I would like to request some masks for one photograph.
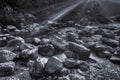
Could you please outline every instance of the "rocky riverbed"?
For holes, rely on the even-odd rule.
[[[17,28],[17,27],[11,25],[4,27],[0,27],[0,59],[0,80],[119,80],[120,78],[120,66],[119,68],[120,60],[120,44],[119,46],[120,40],[120,24],[108,24],[106,25],[104,24],[88,26],[83,26],[78,23],[76,23],[72,21],[69,21],[66,23],[49,22],[48,26],[46,27],[38,25],[40,24],[35,23],[31,25],[25,26],[21,26],[21,28]]]

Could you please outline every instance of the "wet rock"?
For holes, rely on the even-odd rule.
[[[54,57],[53,57],[49,59],[46,65],[45,70],[47,73],[54,73],[58,72],[63,68],[63,64],[62,64],[61,60],[58,59],[60,58]]]
[[[71,80],[86,80],[84,76],[77,74],[71,74],[69,75],[70,79]]]
[[[32,75],[32,76],[37,77],[35,76],[39,77],[41,77],[39,76],[43,73],[45,66],[45,65],[42,61],[40,57],[38,57],[35,61],[31,61],[31,59],[27,64],[27,65],[29,68],[29,70]]]
[[[7,26],[6,28],[11,31],[15,31],[16,27],[11,25]]]
[[[41,39],[41,44],[49,44],[50,42],[50,40],[46,38],[42,38],[44,39]]]
[[[38,52],[40,55],[49,57],[53,55],[55,51],[54,46],[50,44],[46,44],[44,45],[40,45],[38,49]]]
[[[27,49],[23,50],[20,54],[20,58],[27,59],[36,59],[38,56],[37,50],[39,49],[36,48],[31,50]]]
[[[66,60],[65,59],[68,57],[63,53],[59,53],[59,54],[54,55],[62,61],[62,62]]]
[[[119,44],[119,42],[115,40],[106,38],[102,38],[102,43],[112,47],[117,47]]]
[[[0,36],[0,47],[3,47],[7,45],[7,40],[5,36],[1,35]]]
[[[58,80],[70,80],[68,76],[63,76],[65,77],[59,77]]]
[[[74,68],[78,67],[79,64],[78,64],[77,60],[71,59],[66,59],[63,63],[64,66],[68,68]]]
[[[103,57],[108,58],[110,58],[112,56],[111,52],[107,51],[103,51]]]
[[[75,33],[69,32],[68,31],[67,37],[68,41],[75,41],[79,39],[79,35]]]
[[[66,48],[66,44],[65,40],[57,36],[56,37],[52,37],[50,40],[50,41],[54,46],[55,48],[61,50],[65,50]]]
[[[0,50],[0,62],[11,61],[17,56],[16,54],[8,50]]]
[[[33,39],[33,44],[38,45],[42,42],[41,41],[40,39],[36,37],[36,38]]]
[[[62,69],[60,72],[60,75],[63,76],[68,76],[66,75],[70,74],[71,71],[69,70],[71,69],[63,68]]]
[[[108,38],[114,39],[115,37],[114,33],[104,32],[102,34],[103,37]]]
[[[81,71],[86,72],[84,71],[89,71],[90,70],[89,65],[87,62],[81,61],[79,63],[79,67]]]
[[[67,50],[64,52],[68,58],[79,59],[79,57],[77,56],[78,55],[73,52],[69,50]]]
[[[8,62],[0,63],[0,76],[9,76],[13,74],[15,69],[15,63],[10,61],[11,62]]]
[[[69,45],[68,45],[70,50],[76,53],[79,57],[79,59],[81,59],[85,60],[89,58],[90,54],[90,50],[84,46],[83,45],[72,42],[70,42]]]
[[[120,57],[116,56],[112,56],[110,59],[111,62],[115,63],[120,64]]]
[[[1,77],[0,80],[31,80],[31,77],[28,71],[23,71],[21,72],[14,74],[16,75],[11,76]]]

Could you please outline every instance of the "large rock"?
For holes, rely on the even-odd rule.
[[[84,46],[83,45],[72,42],[70,42],[69,45],[68,45],[70,50],[76,53],[79,57],[79,59],[81,59],[85,60],[89,58],[90,54],[90,50]]]
[[[106,38],[102,38],[102,43],[112,47],[117,47],[119,44],[119,42],[115,40]]]
[[[13,74],[15,69],[15,63],[10,61],[11,62],[0,63],[0,76],[9,76]],[[0,80],[1,80],[1,79],[0,78]]]
[[[0,36],[0,47],[3,47],[7,45],[7,40],[5,36],[1,35]]]
[[[63,67],[62,61],[60,60],[58,59],[60,58],[54,57],[53,57],[49,59],[46,65],[45,70],[47,73],[55,73],[60,71]]]
[[[10,51],[6,50],[0,50],[0,62],[11,61],[17,56],[16,54]]]
[[[53,55],[55,51],[54,46],[50,44],[46,44],[44,45],[40,45],[38,48],[38,52],[40,55],[49,57]]]

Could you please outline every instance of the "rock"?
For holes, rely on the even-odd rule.
[[[7,45],[7,40],[5,36],[1,35],[0,36],[0,47],[3,47]]]
[[[63,76],[65,77],[59,77],[58,80],[70,80],[68,76]]]
[[[103,32],[102,35],[103,37],[108,38],[114,39],[115,37],[114,33]]]
[[[53,55],[55,51],[54,46],[50,44],[46,44],[44,45],[40,45],[38,48],[38,52],[40,55],[49,57]]]
[[[11,25],[9,25],[8,24],[7,29],[11,31],[15,31],[16,27]]]
[[[16,54],[10,51],[6,50],[0,50],[0,62],[11,61],[17,56]]]
[[[112,56],[110,59],[111,62],[115,63],[120,64],[120,57],[116,56]]]
[[[117,47],[119,44],[119,42],[115,40],[106,38],[102,38],[102,43],[112,47]]]
[[[3,76],[1,77],[6,76],[10,76],[14,73],[15,67],[15,63],[11,61],[9,62],[0,63],[0,76]]]
[[[62,76],[66,76],[71,73],[70,69],[64,68],[63,67],[61,71],[60,72],[61,77]]]
[[[85,60],[89,58],[90,54],[90,50],[84,46],[83,45],[72,42],[70,42],[68,46],[70,50],[76,53],[79,57],[79,59],[81,59]]]
[[[89,64],[83,61],[80,61],[79,63],[79,67],[81,71],[85,72],[90,70],[89,65]]]
[[[46,65],[45,70],[47,73],[54,73],[58,72],[63,68],[63,64],[62,64],[61,60],[58,59],[60,58],[54,57],[53,57],[49,59]]]
[[[69,50],[67,50],[64,52],[68,58],[79,59],[79,57],[77,56],[78,55],[73,52]]]
[[[103,51],[103,57],[108,58],[110,58],[112,56],[111,52],[107,51]]]
[[[28,71],[24,71],[20,72],[12,76],[0,77],[0,80],[31,80],[31,77]]]
[[[70,79],[71,80],[86,80],[84,76],[76,74],[71,74],[69,75]]]
[[[55,56],[59,58],[62,62],[65,61],[66,57],[67,58],[66,54],[62,53],[57,54]]]
[[[66,44],[65,40],[57,36],[53,37],[50,39],[50,41],[56,49],[63,50],[67,49],[66,48]]]
[[[41,39],[41,44],[49,44],[50,42],[50,40],[46,38],[42,38],[44,39]]]
[[[79,35],[75,33],[69,32],[68,31],[67,37],[68,41],[75,41],[79,39]]]
[[[36,37],[36,38],[33,39],[33,44],[38,45],[42,42],[41,41],[40,39]]]
[[[36,59],[38,56],[37,50],[39,49],[36,48],[31,50],[27,49],[23,50],[20,54],[20,58],[27,59]]]
[[[43,75],[44,67],[45,69],[45,64],[42,62],[40,57],[39,57],[34,61],[29,61],[27,65],[29,68],[29,70],[32,75],[32,76],[37,77],[35,76],[39,77],[42,73]]]
[[[71,59],[66,59],[63,63],[64,66],[68,68],[74,68],[78,67],[79,64],[78,64],[77,60]]]

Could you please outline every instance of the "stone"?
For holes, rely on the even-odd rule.
[[[60,70],[60,75],[62,76],[66,76],[71,73],[70,69],[66,68],[62,68],[61,72]]]
[[[60,72],[63,67],[63,64],[61,60],[58,60],[60,59],[54,56],[52,58],[48,59],[48,62],[46,63],[45,70],[47,73],[55,73]]]
[[[0,77],[0,80],[32,80],[30,75],[28,71],[22,71],[15,74],[15,75],[3,77]]]
[[[50,57],[54,54],[55,50],[54,46],[50,44],[46,44],[44,45],[40,45],[38,48],[38,52],[40,55]]]
[[[0,47],[3,47],[7,45],[7,40],[5,36],[1,35],[0,36]]]
[[[45,69],[45,64],[42,62],[40,57],[38,57],[35,61],[31,61],[31,59],[27,64],[27,65],[29,68],[29,70],[32,76],[37,77],[35,76],[39,77],[42,73],[43,75],[44,67]]]
[[[90,70],[89,65],[87,62],[81,61],[79,63],[79,69],[84,72],[89,71]]]
[[[59,58],[62,62],[65,61],[65,60],[67,57],[65,53],[61,53],[54,55]]]
[[[33,44],[38,45],[42,42],[41,41],[40,39],[36,37],[36,38],[33,39]]]
[[[77,74],[71,74],[69,75],[70,79],[71,80],[86,80],[84,76]]]
[[[38,56],[37,50],[39,49],[36,48],[31,50],[30,49],[26,49],[24,50],[19,54],[20,58],[27,59],[36,59]]]
[[[79,57],[77,56],[78,55],[73,52],[69,50],[67,50],[64,52],[68,58],[79,59]]]
[[[8,24],[7,29],[11,31],[15,31],[16,27],[11,25],[9,25]]]
[[[78,64],[77,60],[71,59],[66,59],[63,63],[64,66],[68,68],[74,68],[78,67],[79,63]]]
[[[119,42],[115,40],[106,38],[102,38],[102,43],[112,47],[117,47],[119,44]]]
[[[14,53],[8,50],[0,50],[0,62],[12,61],[12,60],[16,58],[17,55]]]
[[[55,48],[59,50],[65,50],[66,48],[66,44],[65,40],[57,36],[53,37],[50,39],[50,41]]]
[[[70,50],[76,53],[79,57],[79,59],[83,59],[84,60],[89,59],[90,54],[90,50],[81,44],[73,43],[75,42],[70,42],[68,46]]]
[[[110,59],[111,62],[115,63],[120,64],[120,57],[116,56],[112,56]]]
[[[103,57],[107,58],[111,58],[112,55],[111,52],[107,51],[103,51]]]
[[[114,39],[115,37],[114,33],[103,32],[102,35],[103,37],[108,38]]]
[[[68,32],[67,37],[68,41],[75,41],[79,39],[79,35],[75,33],[71,32]]]
[[[70,80],[68,76],[62,76],[64,77],[59,77],[58,80]]]
[[[14,74],[15,68],[15,63],[11,61],[9,62],[0,63],[0,75],[1,77],[6,76],[12,76],[10,75]]]
[[[41,44],[49,44],[50,42],[50,40],[46,38],[42,38],[44,39],[41,39]]]

